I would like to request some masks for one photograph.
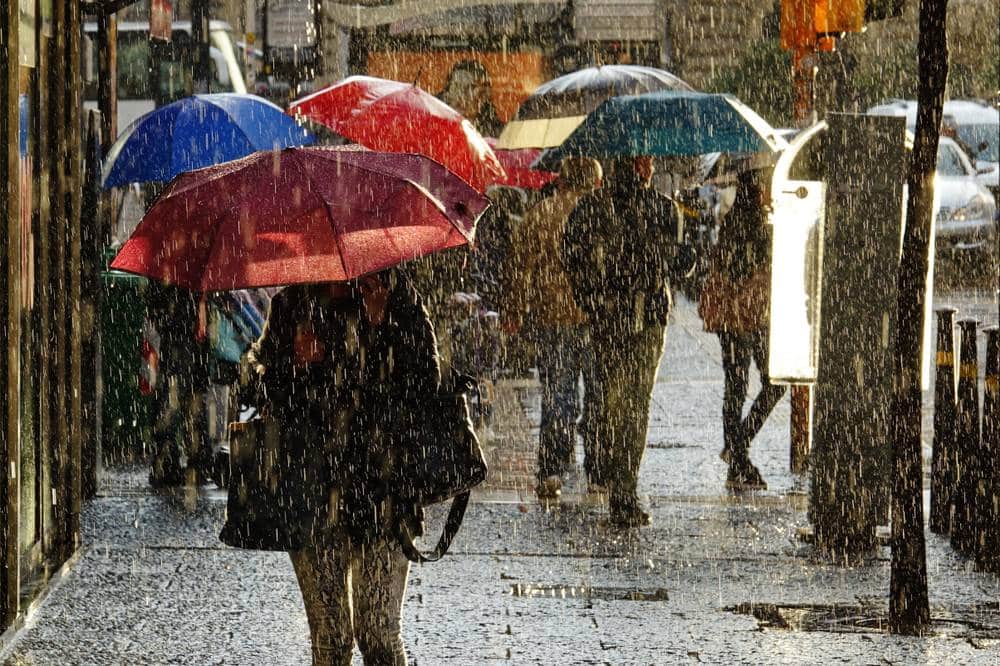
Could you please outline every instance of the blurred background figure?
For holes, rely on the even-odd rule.
[[[750,460],[750,444],[785,390],[784,386],[770,384],[768,376],[768,333],[771,245],[767,227],[768,193],[764,184],[766,175],[748,170],[740,173],[733,207],[721,222],[718,240],[699,302],[699,311],[706,330],[717,333],[721,345],[725,384],[723,407],[724,447],[720,456],[729,466],[726,486],[735,490],[766,489],[767,485],[756,466]],[[756,364],[762,387],[745,418],[742,411],[747,397],[751,359]]]
[[[586,314],[576,305],[571,284],[562,259],[562,249],[567,220],[580,199],[600,186],[602,175],[601,165],[591,158],[573,157],[562,160],[559,176],[551,195],[534,205],[512,233],[510,291],[506,326],[510,332],[518,332],[526,320],[530,321],[530,343],[534,347],[535,361],[542,387],[542,406],[538,454],[537,491],[540,497],[553,498],[560,495],[563,475],[574,458],[577,422],[582,412],[578,387],[579,377],[591,375],[591,352]],[[585,448],[588,476],[598,476],[589,452]],[[590,445],[592,438],[584,437],[585,444]]]
[[[147,293],[147,323],[157,332],[159,340],[157,374],[153,389],[154,401],[153,458],[149,479],[152,486],[158,488],[185,484],[188,469],[200,474],[211,469],[211,447],[207,439],[205,397],[209,384],[209,350],[205,337],[199,338],[199,295],[188,290],[151,281]]]

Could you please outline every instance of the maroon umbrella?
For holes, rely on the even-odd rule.
[[[172,181],[127,240],[110,267],[198,291],[228,290],[252,287],[349,280],[435,251],[468,243],[473,239],[476,221],[488,205],[488,200],[438,163],[419,155],[368,151],[354,147],[312,147],[255,153],[243,159],[182,174]]]

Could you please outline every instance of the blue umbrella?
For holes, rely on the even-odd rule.
[[[728,95],[672,90],[609,99],[596,108],[561,145],[542,154],[533,166],[545,170],[557,170],[561,159],[571,156],[589,156],[597,158],[609,158],[645,155],[654,156],[692,156],[715,152],[728,153],[772,153],[782,150],[787,144],[766,121],[734,97]]]
[[[300,126],[278,106],[257,96],[237,93],[219,93],[188,97],[156,109],[137,119],[118,137],[105,159],[102,185],[107,188],[138,182],[167,182],[180,173],[240,158],[257,151],[314,144],[314,137]]]

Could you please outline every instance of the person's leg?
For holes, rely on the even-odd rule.
[[[577,366],[572,357],[570,329],[559,327],[549,327],[541,332],[538,349],[538,364],[539,376],[542,387],[542,402],[538,460],[538,477],[540,482],[552,476],[560,476],[565,472],[566,461],[572,453],[575,442],[576,421],[579,415],[577,388]]]
[[[387,536],[364,545],[355,547],[352,568],[355,635],[366,666],[405,666],[407,661],[401,634],[401,617],[410,563],[394,538]]]
[[[149,479],[152,486],[157,487],[180,485],[184,482],[183,451],[178,442],[178,431],[183,423],[179,393],[180,387],[176,375],[162,374],[155,392],[155,423],[152,431],[153,445],[153,457]]]
[[[726,484],[728,488],[735,490],[766,490],[767,484],[760,472],[750,459],[750,443],[763,421],[753,425],[754,421],[759,418],[759,410],[762,405],[761,398],[772,403],[767,408],[768,413],[777,398],[770,398],[769,385],[765,378],[763,387],[746,419],[739,419],[737,435],[734,439]],[[746,379],[749,373],[749,363],[752,356],[759,368],[766,367],[766,353],[762,353],[760,347],[761,333],[743,333],[738,336],[736,343],[742,350],[741,362],[744,378],[741,395],[745,398],[746,392]],[[739,406],[742,408],[742,398]]]
[[[606,363],[605,356],[598,357],[598,351],[608,349],[602,341],[596,340],[592,332],[587,332],[581,354],[581,373],[583,378],[584,392],[580,430],[583,441],[584,455],[584,465],[589,487],[605,488],[607,483],[608,454],[605,448],[607,426],[603,408],[604,392],[601,377],[603,372],[602,365]]]
[[[328,544],[313,546],[289,553],[302,594],[310,629],[311,645],[314,666],[350,666],[352,659],[353,639],[350,585],[350,547],[346,537],[341,537]]]
[[[747,445],[743,432],[742,419],[743,406],[747,395],[749,370],[751,355],[747,342],[742,334],[719,332],[718,335],[722,352],[722,362],[724,374],[723,418],[724,440],[724,447],[721,457],[728,463],[735,457],[744,456]]]
[[[618,367],[620,373],[616,381],[612,380],[613,387],[609,387],[608,394],[613,397],[609,404],[616,413],[616,431],[613,443],[613,475],[609,490],[609,499],[612,521],[624,525],[648,525],[649,516],[641,509],[637,491],[638,473],[645,450],[648,428],[649,407],[665,339],[665,326],[651,326],[623,341],[623,348],[628,350]]]
[[[566,456],[565,462],[568,467],[576,464],[576,433],[585,438],[585,423],[585,384],[587,375],[591,370],[593,363],[590,358],[591,348],[588,328],[583,325],[569,325],[564,328],[563,343],[565,347],[564,359],[567,365],[566,406],[568,416],[573,422],[573,437],[564,452]]]
[[[762,386],[742,424],[747,448],[762,427],[774,407],[784,394],[786,389],[784,385],[775,385],[770,383],[768,371],[768,333],[765,329],[748,334],[749,345],[760,376]]]
[[[200,474],[208,469],[208,463],[211,459],[210,446],[207,441],[208,435],[208,415],[206,407],[206,390],[187,383],[181,387],[181,407],[184,418],[184,441],[186,452],[187,468]]]

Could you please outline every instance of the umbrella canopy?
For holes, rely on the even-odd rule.
[[[515,118],[507,124],[499,139],[499,147],[508,149],[527,148],[547,148],[560,145],[584,120],[588,114],[609,98],[665,90],[693,91],[687,83],[667,71],[649,67],[626,65],[608,65],[584,69],[564,75],[541,85],[521,104]]]
[[[436,160],[464,179],[480,192],[504,178],[504,171],[493,151],[472,124],[451,107],[414,85],[368,76],[353,76],[291,103],[288,113],[307,118],[330,128],[342,136],[374,150],[421,154]]]
[[[266,286],[349,280],[434,251],[472,242],[476,221],[488,205],[488,200],[436,162],[419,155],[372,152],[356,147],[315,147],[256,153],[240,160],[180,175],[163,191],[110,266],[197,291],[214,291]]]
[[[313,137],[284,113],[281,108],[262,98],[250,94],[220,93],[188,97],[156,109],[137,119],[116,139],[105,160],[102,185],[106,188],[141,182],[167,182],[180,173],[244,157],[252,152],[313,144]]]
[[[692,156],[715,152],[726,153],[774,153],[782,150],[788,145],[767,122],[736,98],[729,95],[674,91],[668,91],[614,98],[601,104],[561,146],[545,152],[535,163],[535,168],[552,169],[565,157],[585,155],[597,158],[608,158],[643,155],[658,156]]]
[[[496,148],[497,139],[487,138],[487,142],[492,146],[507,176],[497,185],[502,185],[535,190],[540,189],[557,177],[557,173],[533,169],[531,165],[538,158],[542,151],[538,149],[522,149],[508,150]]]

